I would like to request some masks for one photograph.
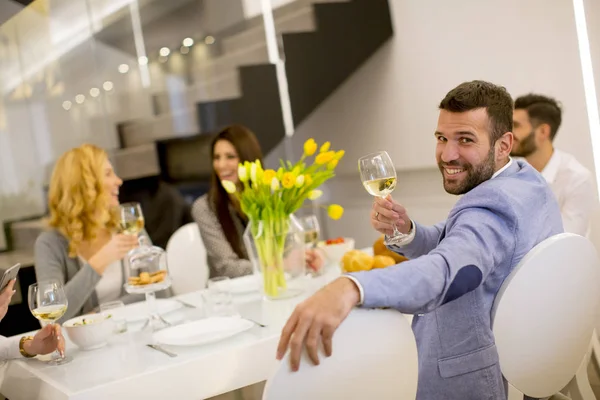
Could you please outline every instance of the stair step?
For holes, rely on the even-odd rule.
[[[155,107],[155,114],[160,115],[167,114],[176,109],[195,107],[196,103],[214,101],[238,97],[241,95],[239,81],[239,73],[236,71],[231,73],[222,75],[211,80],[196,83],[184,88],[184,90],[163,91],[153,94]]]
[[[16,222],[10,224],[10,232],[13,250],[32,251],[36,240],[39,235],[46,227],[45,218],[39,218],[39,219]]]
[[[178,137],[184,137],[196,134],[199,132],[198,110],[194,107],[181,110],[176,112],[137,121],[130,121],[123,124],[121,136],[123,148],[129,148],[155,142],[155,141]]]
[[[306,5],[301,8],[293,11],[274,19],[275,28],[277,33],[286,33],[306,31],[311,31],[315,29],[315,24],[312,5]],[[242,50],[257,43],[266,43],[264,27],[264,23],[261,24],[234,35],[229,36],[223,39],[221,44],[223,49],[226,53]]]
[[[155,143],[149,143],[124,149],[118,149],[110,152],[110,157],[116,172],[122,180],[128,180],[160,175],[160,166],[158,154]]]

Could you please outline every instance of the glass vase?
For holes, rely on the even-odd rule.
[[[302,278],[306,277],[304,230],[294,215],[255,221],[250,219],[244,235],[244,242],[246,246],[249,258],[253,265],[255,273],[259,275],[263,294],[267,298],[272,300],[290,298],[302,293]]]

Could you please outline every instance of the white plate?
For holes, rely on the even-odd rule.
[[[117,309],[111,309],[109,313],[118,318],[123,318],[128,322],[137,322],[144,321],[148,316],[148,308],[145,300],[127,305],[123,308]],[[165,315],[183,307],[182,303],[169,299],[156,299],[158,313],[161,315]]]
[[[259,291],[259,276],[255,275],[248,275],[243,277],[235,278],[230,280],[228,286],[229,289],[232,294],[242,294]]]
[[[154,333],[153,337],[155,341],[161,344],[179,346],[189,346],[202,345],[223,340],[252,328],[254,324],[247,320],[237,317],[212,317],[168,328],[162,330]]]

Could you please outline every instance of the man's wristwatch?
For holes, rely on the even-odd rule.
[[[24,348],[24,346],[25,342],[30,341],[34,339],[32,336],[24,336],[20,339],[19,344],[19,350],[21,355],[26,358],[32,358],[36,356],[34,355],[32,355],[26,352]]]

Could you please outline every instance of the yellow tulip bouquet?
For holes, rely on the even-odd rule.
[[[285,247],[285,239],[289,230],[290,215],[299,210],[307,199],[317,200],[323,193],[318,187],[335,176],[335,168],[344,154],[343,150],[336,151],[330,150],[330,142],[323,143],[317,154],[318,144],[311,138],[304,143],[304,150],[301,159],[293,165],[290,161],[280,160],[281,167],[276,171],[272,169],[263,169],[260,161],[240,163],[238,169],[239,187],[232,181],[223,180],[222,185],[228,193],[236,196],[240,203],[241,209],[250,220],[250,227],[260,264],[265,294],[271,298],[276,298],[287,289],[283,263]],[[328,214],[334,220],[341,218],[344,210],[340,205],[332,204],[327,206]],[[315,154],[313,162],[309,164],[307,160]]]

